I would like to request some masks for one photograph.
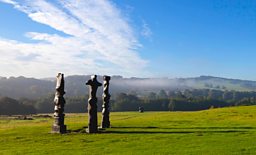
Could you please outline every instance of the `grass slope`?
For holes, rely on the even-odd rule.
[[[40,118],[33,120],[12,120],[1,117],[0,124],[0,154],[78,154],[99,155],[103,154],[126,155],[175,154],[211,154],[215,155],[228,154],[256,154],[256,147],[255,143],[256,135],[256,106],[238,107],[231,108],[215,109],[197,112],[147,112],[143,113],[133,112],[121,112],[111,113],[111,120],[112,128],[106,130],[98,134],[88,134],[84,133],[87,122],[87,118],[86,114],[68,114],[66,117],[66,124],[70,133],[62,135],[49,133],[53,120],[50,118]]]

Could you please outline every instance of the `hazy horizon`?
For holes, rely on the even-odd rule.
[[[157,77],[156,76],[154,77],[144,77],[136,76],[132,76],[128,77],[130,76],[114,75],[107,75],[112,77],[117,76],[115,77],[119,76],[123,78],[132,79],[132,78],[145,79],[168,79],[172,80],[179,79],[183,79],[198,78],[203,77],[220,78],[234,80],[252,81],[256,81],[256,80],[246,79],[236,78],[228,77],[224,77],[209,75],[205,75],[186,77],[169,77],[165,76],[167,77],[162,76],[161,78],[161,76]],[[6,78],[8,79],[13,77],[16,78],[22,77],[27,78],[32,78],[41,80],[54,79],[56,78],[56,76],[48,77],[32,77],[20,75],[16,76],[1,76],[0,74],[0,78]],[[64,72],[63,75],[64,73],[64,77],[79,76],[87,76],[96,75],[94,74],[87,74],[81,75],[83,74],[66,75]],[[98,76],[105,76],[104,75],[99,75],[101,74],[97,75]]]

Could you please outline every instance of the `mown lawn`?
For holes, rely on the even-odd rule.
[[[73,154],[100,155],[105,154],[126,155],[175,154],[210,154],[215,155],[228,154],[256,154],[256,106],[250,106],[246,107],[239,107],[215,109],[197,112],[147,112],[143,113],[133,112],[111,112],[111,120],[112,128],[103,131],[97,134],[88,134],[84,132],[87,125],[87,114],[67,114],[66,119],[66,124],[70,133],[61,135],[59,134],[50,134],[51,126],[53,122],[53,118],[39,118],[32,120],[16,120],[8,119],[4,117],[0,117],[0,154],[54,154],[58,155],[63,154]],[[101,117],[99,112],[99,123]]]

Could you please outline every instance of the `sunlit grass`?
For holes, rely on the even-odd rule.
[[[87,114],[67,114],[65,122],[70,133],[61,135],[57,134],[50,134],[51,126],[53,122],[53,118],[37,118],[33,120],[13,120],[5,118],[0,118],[0,154],[89,154],[87,155],[96,154],[136,154],[140,155],[157,154],[246,154],[256,154],[256,147],[255,143],[256,135],[256,106],[239,107],[215,109],[197,112],[147,112],[143,113],[133,112],[119,112],[111,113],[111,122],[112,128],[104,130],[100,133],[96,134],[86,134],[85,129],[87,125]],[[101,114],[99,112],[98,119],[99,124],[101,120]]]

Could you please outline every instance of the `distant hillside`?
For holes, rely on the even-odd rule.
[[[20,76],[22,77],[17,77],[3,78],[5,77],[0,78],[0,96],[7,96],[13,98],[20,98],[24,97],[29,98],[38,98],[39,96],[43,96],[47,94],[48,93],[52,92],[52,88],[54,88],[55,87],[53,82],[42,80],[31,78],[27,78]]]
[[[6,97],[0,97],[0,115],[7,115],[24,114],[34,114],[36,113],[36,109],[33,106],[29,105],[25,105],[20,103],[16,100]]]
[[[198,89],[210,89],[225,90],[248,91],[256,91],[256,81],[241,80],[235,79],[230,79],[217,77],[207,76],[202,76],[194,78],[178,78],[174,79],[164,78],[124,78],[121,76],[112,76],[110,90],[112,94],[120,93],[121,92],[128,93],[145,94],[149,92],[156,92],[162,90],[162,89],[167,91],[171,90]],[[8,78],[2,77],[0,79],[0,96],[7,96],[13,98],[28,98],[35,99],[49,94],[53,94],[55,90],[55,83],[54,78],[40,79],[21,77],[12,77]],[[80,75],[75,75],[73,76],[69,76],[65,78],[65,84],[66,96],[79,96],[88,94],[88,89],[85,83],[90,77],[89,75],[82,76]],[[98,76],[98,80],[102,83],[102,76]],[[102,94],[102,89],[99,89],[99,94]]]
[[[189,86],[194,88],[213,89],[226,90],[245,91],[256,91],[256,81],[243,80],[237,79],[231,79],[218,77],[208,76],[199,76],[201,77],[193,78],[188,78],[184,79]],[[191,85],[189,84],[190,82],[191,84]],[[194,85],[193,83],[194,81]]]

